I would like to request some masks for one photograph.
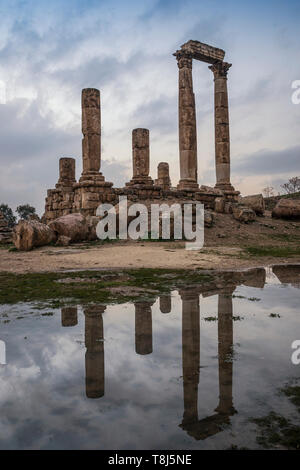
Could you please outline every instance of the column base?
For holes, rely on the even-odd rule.
[[[177,187],[178,190],[197,191],[199,188],[199,186],[195,180],[187,179],[181,179],[178,184]]]
[[[227,191],[234,192],[235,190],[235,188],[230,184],[232,183],[216,183],[215,185],[215,189],[219,189],[223,191]]]
[[[150,176],[140,176],[138,177],[133,177],[129,182],[125,183],[126,188],[127,187],[131,187],[152,186],[155,184]]]

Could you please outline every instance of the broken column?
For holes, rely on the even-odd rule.
[[[85,357],[86,375],[86,396],[89,398],[101,398],[104,394],[105,383],[104,366],[103,318],[102,315],[106,307],[102,305],[95,305],[86,308],[84,311],[85,317],[85,339],[86,353]]]
[[[153,352],[152,339],[152,313],[151,308],[154,303],[145,301],[143,302],[135,302],[135,339],[136,353],[141,355],[145,355]]]
[[[150,155],[149,144],[149,130],[142,128],[137,128],[132,131],[132,154],[133,172],[133,176],[130,182],[125,184],[128,186],[138,186],[140,185],[153,186],[153,181],[149,174]]]
[[[59,159],[59,177],[57,185],[56,183],[56,188],[70,188],[72,191],[72,187],[75,182],[76,182],[75,175],[75,159],[73,158],[64,157]]]
[[[196,123],[195,100],[193,89],[192,68],[192,57],[189,52],[178,51],[174,54],[177,60],[179,71],[179,141],[180,163],[180,180],[178,185],[178,189],[189,190],[194,190],[198,189],[197,177],[197,146]]]
[[[170,313],[172,308],[171,300],[171,296],[170,294],[166,294],[159,297],[159,304],[161,313]]]
[[[161,162],[158,164],[157,171],[157,178],[155,181],[155,185],[159,186],[164,190],[169,190],[171,185],[171,183],[169,173],[169,164],[166,162]]]
[[[234,189],[230,182],[230,146],[229,123],[228,103],[227,80],[227,73],[232,64],[222,61],[218,61],[208,67],[214,73],[214,83],[215,129],[215,154],[216,176],[216,183],[215,187],[224,191],[234,191]]]
[[[77,313],[77,306],[73,307],[63,307],[61,310],[61,323],[63,327],[71,327],[76,326],[78,322]]]

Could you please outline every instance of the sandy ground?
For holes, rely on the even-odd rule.
[[[86,269],[135,268],[165,268],[194,269],[198,268],[211,269],[233,269],[284,263],[300,263],[300,255],[287,258],[251,257],[247,256],[244,249],[247,246],[299,246],[300,228],[300,222],[289,222],[272,219],[269,214],[262,218],[257,218],[255,223],[248,225],[238,223],[231,216],[222,214],[215,214],[215,220],[214,227],[205,230],[205,248],[200,251],[186,251],[184,242],[116,242],[87,248],[83,245],[73,245],[67,248],[50,246],[44,247],[28,252],[10,252],[4,249],[0,249],[0,271],[20,273]],[[285,237],[285,240],[277,239],[278,234]]]

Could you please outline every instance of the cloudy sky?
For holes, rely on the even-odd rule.
[[[292,103],[292,82],[300,79],[299,40],[300,1],[234,0],[86,0],[0,0],[0,202],[7,203],[14,209],[18,204],[31,203],[42,213],[47,188],[54,187],[58,177],[58,159],[63,156],[76,156],[77,178],[81,171],[81,130],[80,101],[82,88],[93,87],[101,90],[102,114],[102,170],[106,178],[118,186],[129,180],[131,175],[131,130],[136,127],[150,128],[151,150],[151,176],[155,178],[158,161],[169,161],[172,183],[176,184],[179,177],[177,104],[177,65],[172,53],[190,38],[226,49],[225,59],[233,64],[228,76],[230,106],[232,182],[243,194],[258,192],[271,184],[277,188],[291,176],[300,174],[300,137],[299,128],[300,106]],[[197,116],[199,184],[214,184],[213,78],[205,63],[195,63],[193,69]]]

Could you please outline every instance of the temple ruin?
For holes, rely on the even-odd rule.
[[[139,128],[132,130],[132,179],[122,188],[114,188],[112,182],[107,182],[101,171],[101,99],[99,90],[92,88],[82,89],[82,173],[78,183],[75,178],[75,159],[63,157],[59,161],[59,178],[55,188],[47,191],[44,219],[46,224],[63,215],[79,212],[86,216],[94,216],[100,203],[117,204],[121,195],[127,196],[128,200],[159,200],[170,204],[174,202],[195,201],[203,202],[205,208],[223,212],[231,212],[230,205],[238,202],[239,192],[234,189],[230,181],[230,149],[227,74],[231,64],[223,61],[225,54],[223,50],[195,41],[190,40],[172,55],[176,57],[179,73],[179,99],[178,104],[180,179],[176,187],[172,187],[169,174],[169,163],[159,162],[155,181],[149,174],[150,164],[150,133],[148,129]],[[214,77],[215,153],[216,182],[215,187],[199,186],[197,164],[197,138],[195,98],[193,88],[192,65],[194,59],[208,63]]]

